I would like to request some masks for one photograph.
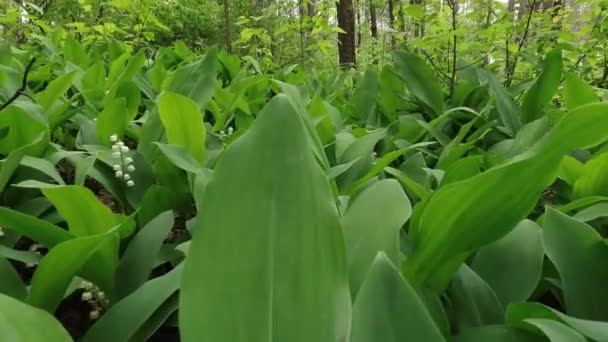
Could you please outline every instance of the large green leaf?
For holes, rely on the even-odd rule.
[[[562,66],[562,62],[561,49],[554,49],[547,54],[544,62],[542,72],[532,87],[528,90],[524,96],[521,108],[522,120],[525,123],[533,121],[543,116],[544,108],[554,95],[561,82]]]
[[[147,281],[154,267],[158,252],[167,236],[168,233],[173,226],[173,213],[167,210],[156,217],[140,230],[130,242],[121,259],[116,271],[117,274],[116,279],[117,298],[122,298],[131,293]]]
[[[417,56],[408,52],[402,51],[395,53],[394,57],[396,69],[406,86],[413,95],[427,106],[432,109],[434,115],[437,116],[443,112],[444,107],[443,92],[437,78],[427,64]]]
[[[47,312],[30,306],[10,297],[0,294],[0,340],[14,342],[46,342],[50,341],[57,342],[70,342],[73,340],[68,333],[54,317]]]
[[[430,197],[416,225],[410,227],[410,234],[413,244],[413,251],[406,262],[405,271],[409,279],[416,283],[423,283],[437,290],[444,289],[453,273],[471,252],[504,236],[532,211],[540,194],[554,179],[562,157],[570,151],[595,145],[605,140],[608,136],[608,104],[591,104],[578,107],[563,117],[547,136],[523,154],[519,155],[507,162],[471,178],[443,186]]]
[[[350,185],[366,175],[372,168],[372,163],[374,159],[372,153],[376,144],[386,136],[387,130],[385,129],[378,129],[358,138],[357,138],[342,151],[338,151],[337,158],[340,164],[344,164],[356,159],[358,160],[355,164],[344,173],[337,178],[337,182],[340,187],[344,188]]]
[[[0,256],[0,279],[2,279],[0,282],[0,294],[7,295],[16,299],[23,300],[27,297],[28,293],[26,286],[19,273],[15,269],[11,263],[4,256]],[[0,247],[4,247],[1,244]]]
[[[185,267],[180,300],[180,330],[183,341],[278,341],[305,342],[345,341],[348,335],[350,315],[350,299],[344,247],[338,214],[333,201],[328,181],[313,155],[313,149],[302,119],[285,95],[278,95],[260,112],[258,118],[247,132],[228,147],[218,162],[212,179],[204,192],[201,206]]]
[[[71,185],[56,187],[45,187],[40,190],[51,201],[58,212],[66,221],[70,232],[78,237],[82,237],[103,234],[125,222],[125,218],[115,214],[106,206],[87,188],[80,186]],[[93,258],[98,265],[87,264],[87,272],[104,290],[110,292],[114,286],[115,271],[118,263],[118,243],[112,239],[105,239],[100,242],[97,255]]]
[[[351,292],[355,294],[366,276],[378,252],[383,251],[394,265],[399,265],[400,260],[399,241],[399,232],[411,214],[411,205],[409,200],[398,182],[393,179],[379,181],[362,191],[354,200],[344,215],[342,221],[346,246],[349,271]]]
[[[166,132],[168,143],[185,147],[200,164],[205,160],[205,144],[206,130],[203,121],[203,117],[196,103],[190,99],[182,95],[168,92],[161,95],[159,106],[159,115]]]
[[[423,303],[417,295],[414,289],[406,281],[384,253],[380,252],[375,259],[370,271],[362,285],[353,307],[352,330],[350,342],[372,342],[431,341],[436,342],[445,341]]]
[[[528,342],[542,342],[546,341],[543,337],[534,335],[517,329],[502,325],[488,325],[486,326],[463,330],[458,336],[456,336],[449,340],[452,342]]]
[[[571,328],[561,323],[552,320],[542,319],[527,319],[526,322],[536,327],[544,333],[548,337],[551,342],[584,342],[588,341],[579,333]]]
[[[604,290],[604,286],[608,281],[608,270],[600,260],[608,260],[608,247],[600,236],[591,226],[550,208],[545,218],[544,231],[544,243],[547,255],[560,273],[562,289],[567,313],[578,318],[604,321],[608,321],[608,293]]]
[[[4,207],[0,207],[0,226],[6,229],[10,229],[42,244],[49,248],[51,248],[57,244],[74,237],[73,235],[64,229],[48,222],[26,214]]]
[[[355,118],[363,122],[369,122],[374,119],[374,115],[376,107],[378,94],[378,75],[375,69],[368,69],[363,76],[353,94],[353,99],[352,97],[354,113]]]
[[[106,102],[105,107],[97,117],[96,126],[97,137],[100,142],[106,145],[110,145],[110,136],[115,135],[122,136],[127,126],[129,119],[127,115],[125,98],[120,97]]]
[[[467,328],[502,323],[504,314],[504,310],[499,300],[488,284],[467,265],[462,265],[457,272],[454,277],[447,292],[449,298],[450,308],[452,313],[453,323],[457,330],[461,330]]]
[[[182,272],[182,265],[175,268],[168,273],[160,277],[150,280],[128,296],[115,304],[88,330],[82,341],[87,342],[124,341],[131,341],[133,337],[137,332],[164,302],[174,293],[178,290]]]
[[[118,244],[118,235],[114,232],[108,232],[108,233],[75,238],[59,244],[50,250],[48,254],[42,259],[35,272],[32,280],[31,293],[28,299],[28,303],[53,313],[61,301],[71,281],[83,268],[97,250],[103,246],[108,246],[108,242],[113,243],[117,248]]]
[[[608,322],[585,320],[576,318],[566,315],[561,312],[538,303],[517,303],[511,305],[507,308],[506,319],[510,325],[516,326],[524,328],[528,328],[527,324],[525,320],[529,318],[551,319],[567,325],[584,335],[596,341],[608,341]]]
[[[178,93],[188,97],[193,101],[200,110],[204,109],[207,103],[211,98],[216,85],[216,73],[217,49],[212,49],[206,54],[205,58],[191,64],[178,68],[171,79],[167,89],[172,92]]]
[[[566,108],[570,110],[584,104],[592,103],[598,101],[598,97],[593,88],[589,85],[575,76],[574,74],[567,72],[564,77],[564,100]]]
[[[62,100],[65,93],[71,86],[76,76],[76,72],[70,72],[59,77],[49,83],[45,90],[37,94],[36,97],[37,101],[41,106],[43,110],[48,115],[52,113],[52,107],[57,106],[57,101]]]
[[[585,163],[580,170],[580,175],[577,177],[571,176],[575,179],[573,186],[573,197],[578,198],[592,196],[603,196],[608,195],[608,177],[607,173],[608,169],[608,153],[602,153]],[[562,166],[564,165],[562,161]]]
[[[513,302],[519,302],[527,300],[536,288],[541,278],[544,256],[544,251],[542,241],[542,231],[538,225],[531,221],[525,220],[519,224],[507,235],[501,239],[480,249],[475,256],[471,265],[472,269],[483,278],[493,290],[503,305]]]
[[[515,102],[511,94],[504,88],[495,75],[490,72],[486,72],[486,73],[490,87],[495,97],[496,109],[501,120],[508,133],[512,136],[517,133],[521,125],[520,109]]]

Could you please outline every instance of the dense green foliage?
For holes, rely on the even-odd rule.
[[[376,32],[360,32],[357,68],[338,68],[336,37],[344,32],[334,24],[336,10],[330,2],[263,2],[49,0],[0,4],[0,226],[0,341],[287,341],[300,342],[459,341],[608,341],[607,246],[608,208],[608,124],[605,3],[558,2],[521,4],[479,1],[411,2],[387,1],[394,13],[381,12],[384,3],[360,1],[355,13],[369,13],[368,24],[377,21]]]

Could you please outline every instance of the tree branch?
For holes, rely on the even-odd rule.
[[[1,111],[7,107],[13,102],[21,95],[25,95],[24,91],[26,90],[27,86],[27,78],[30,71],[36,59],[35,57],[31,59],[24,72],[21,85],[15,92],[4,104],[0,105],[0,111]]]
[[[537,4],[537,0],[532,0],[531,5],[530,3],[530,8],[523,35],[518,45],[517,51],[513,57],[513,62],[509,69],[507,74],[507,78],[505,82],[505,86],[511,86],[512,78],[514,74],[520,53],[526,41],[529,31],[532,18]]]

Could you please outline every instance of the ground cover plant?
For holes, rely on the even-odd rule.
[[[501,70],[473,55],[478,46],[462,48],[472,56],[450,60],[446,71],[436,64],[443,50],[430,57],[424,39],[404,43],[391,32],[393,47],[385,60],[371,53],[369,65],[314,68],[304,59],[297,65],[281,65],[264,53],[257,55],[180,41],[170,44],[153,40],[155,29],[163,30],[166,41],[174,38],[155,8],[149,7],[150,23],[129,11],[123,32],[96,30],[87,11],[81,25],[63,25],[17,11],[17,24],[11,24],[11,8],[5,10],[0,53],[0,341],[287,341],[291,342],[486,341],[608,341],[608,297],[606,293],[608,249],[605,238],[608,213],[608,107],[604,85],[586,71],[598,69],[597,53],[605,42],[597,37],[606,31],[603,6],[580,52],[562,41],[534,37],[535,58],[525,55],[523,42]],[[437,17],[423,15],[429,27],[448,35]],[[458,3],[452,2],[437,13],[458,13]],[[21,6],[53,14],[51,9],[28,3]],[[109,9],[115,13],[127,5],[113,1]],[[532,13],[522,36],[514,35],[526,43]],[[260,38],[250,46],[262,49],[267,42]],[[416,18],[411,27],[418,32],[422,21]],[[418,3],[406,7],[415,17]],[[325,27],[323,33],[344,33]]]

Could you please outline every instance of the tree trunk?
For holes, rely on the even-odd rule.
[[[515,0],[508,0],[508,4],[507,8],[508,12],[514,12],[515,6]]]
[[[369,1],[370,19],[370,26],[371,34],[373,38],[377,38],[378,34],[377,25],[377,20],[376,9],[373,3],[373,0],[367,0]]]
[[[305,3],[307,3],[307,15],[311,17],[315,16],[316,12],[316,5],[315,0],[309,0]]]
[[[391,31],[395,30],[394,24],[395,20],[394,13],[394,5],[393,0],[388,0],[389,23],[389,27]],[[391,32],[391,46],[394,50],[396,44],[395,41],[394,34],[395,33]]]
[[[353,1],[351,0],[341,0],[336,2],[337,10],[338,27],[346,33],[338,33],[339,51],[339,62],[342,67],[356,66],[355,32],[355,23]]]
[[[305,12],[305,6],[304,1],[306,0],[298,0],[298,7],[300,18],[299,24],[300,42],[300,63],[302,67],[304,67],[305,61],[305,31],[304,22],[306,13]]]
[[[356,30],[357,32],[355,41],[356,45],[356,48],[359,48],[362,40],[361,26],[362,28],[361,21],[361,13],[360,11],[361,7],[359,3],[360,0],[353,0],[355,1],[355,5],[354,10],[356,13],[356,20],[355,24]]]
[[[232,29],[232,23],[230,17],[230,0],[223,0],[224,12],[224,42],[226,50],[230,52],[232,49],[232,37],[231,33]]]

